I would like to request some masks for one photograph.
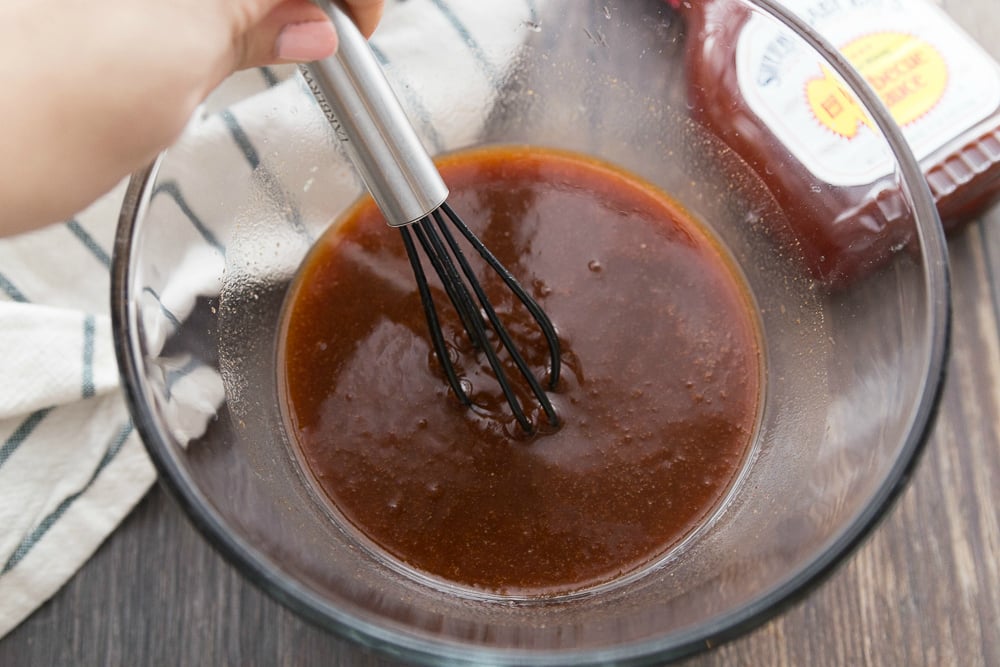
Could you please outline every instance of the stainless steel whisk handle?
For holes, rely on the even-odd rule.
[[[448,189],[401,107],[368,43],[347,14],[331,0],[313,0],[329,16],[338,34],[339,46],[335,55],[321,61],[300,65],[300,71],[335,132],[389,224],[394,227],[409,224],[428,215],[447,199]]]

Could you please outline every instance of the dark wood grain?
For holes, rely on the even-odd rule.
[[[908,490],[884,522],[848,562],[807,599],[749,635],[685,662],[688,667],[731,665],[1000,665],[1000,442],[1000,213],[999,209],[951,241],[954,293],[953,351],[941,409],[929,446]],[[223,561],[192,528],[160,489],[155,489],[60,593],[0,642],[0,665],[390,665],[310,626],[259,592]],[[999,58],[1000,7],[992,0],[949,0],[947,9]]]

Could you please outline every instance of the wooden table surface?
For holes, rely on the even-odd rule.
[[[730,665],[1000,665],[1000,207],[950,242],[954,291],[953,350],[941,409],[927,451],[900,502],[862,547],[827,582],[791,610],[748,635],[683,663],[687,667]],[[155,488],[63,590],[0,642],[0,665],[390,665],[378,657],[358,654],[353,647],[305,623],[254,588],[212,550],[160,488]],[[997,0],[945,0],[944,7],[999,60],[1000,4]]]

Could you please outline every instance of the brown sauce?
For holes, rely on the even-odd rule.
[[[762,373],[756,323],[746,290],[713,241],[677,205],[659,191],[615,169],[580,156],[529,148],[497,147],[451,156],[439,164],[451,191],[449,203],[539,302],[557,326],[563,348],[563,377],[552,397],[564,425],[554,432],[521,436],[489,376],[462,341],[458,323],[446,319],[445,328],[472,384],[476,410],[463,409],[451,395],[431,351],[421,305],[398,232],[386,226],[374,205],[365,200],[329,231],[306,260],[287,302],[282,368],[290,427],[313,480],[345,519],[379,547],[416,570],[471,588],[508,595],[554,595],[606,582],[656,560],[703,522],[724,496],[746,458],[756,422]],[[545,376],[545,349],[539,333],[499,281],[483,276],[487,292],[540,377]]]

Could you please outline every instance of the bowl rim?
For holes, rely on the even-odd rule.
[[[199,489],[158,432],[151,406],[143,399],[139,346],[132,344],[134,324],[130,285],[132,241],[162,156],[132,175],[123,201],[113,248],[111,284],[111,309],[114,343],[125,399],[137,429],[162,482],[198,530],[240,572],[279,603],[327,631],[391,657],[426,664],[512,664],[557,665],[640,664],[675,660],[706,650],[744,634],[783,612],[819,586],[860,546],[902,493],[927,443],[941,399],[950,345],[951,323],[950,275],[944,234],[930,191],[917,161],[890,114],[864,79],[832,45],[776,0],[742,0],[792,29],[833,66],[835,72],[850,85],[888,142],[902,177],[901,186],[914,205],[917,232],[922,252],[929,354],[925,362],[923,392],[912,412],[907,435],[887,475],[862,511],[809,563],[777,585],[756,595],[748,604],[719,615],[699,626],[658,638],[603,649],[559,650],[539,654],[517,649],[492,649],[436,641],[391,630],[364,620],[336,608],[282,572],[280,567],[235,533]]]

